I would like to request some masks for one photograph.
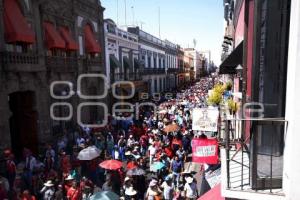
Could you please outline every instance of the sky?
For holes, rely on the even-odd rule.
[[[211,50],[212,58],[215,64],[219,65],[220,63],[222,39],[224,34],[223,5],[223,1],[219,0],[101,0],[101,4],[105,9],[104,14],[104,18],[109,18],[113,20],[122,28],[133,25],[142,27],[143,30],[158,37],[160,32],[160,38],[162,39],[166,39],[183,47],[194,47],[193,39],[196,39],[196,50],[203,51]],[[125,16],[125,1],[126,3],[126,19]],[[159,20],[160,22],[160,31],[159,30]],[[160,14],[160,21],[159,18],[159,12]]]

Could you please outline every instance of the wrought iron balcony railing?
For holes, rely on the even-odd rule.
[[[34,54],[26,53],[8,52],[0,52],[0,55],[1,63],[6,64],[29,64],[33,65],[35,64],[39,64],[38,59],[38,55]]]
[[[142,74],[145,75],[162,74],[166,73],[165,72],[165,69],[163,68],[145,68],[142,70]]]
[[[231,120],[225,120],[225,129],[224,140],[224,144],[225,148],[221,150],[221,161],[226,173],[221,175],[223,182],[226,186],[225,196],[231,198],[238,198],[234,192],[248,192],[255,193],[258,195],[275,195],[282,196],[283,160],[284,137],[287,125],[287,121],[283,119],[254,119],[240,120],[235,119]],[[246,139],[241,127],[246,125],[251,126],[249,135]],[[255,197],[251,198],[248,199],[255,199]]]
[[[100,66],[98,67],[102,66],[102,62],[100,57],[96,57],[92,58],[87,58],[83,59],[83,64],[86,66]]]
[[[132,72],[130,73],[117,73],[111,74],[111,78],[112,82],[119,81],[138,81],[142,80],[142,78],[141,73],[137,72]]]
[[[77,69],[79,60],[75,57],[70,57],[52,56],[46,56],[46,65],[49,71],[50,70],[60,70],[58,71],[65,70],[73,70]]]
[[[177,73],[178,72],[178,68],[168,68],[167,72],[170,73]]]

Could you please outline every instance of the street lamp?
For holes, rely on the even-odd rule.
[[[236,67],[237,77],[240,78],[241,78],[243,70],[242,64],[241,66],[240,64]]]

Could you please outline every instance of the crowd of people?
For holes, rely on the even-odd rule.
[[[36,156],[30,149],[24,149],[22,158],[16,161],[13,150],[7,149],[3,154],[5,158],[5,170],[0,175],[0,199],[25,200],[33,200],[37,199],[48,200],[56,200],[113,199],[138,200],[142,199],[153,200],[163,199],[168,200],[183,199],[194,200],[198,198],[200,189],[194,176],[196,172],[190,171],[186,164],[190,162],[191,146],[191,140],[195,137],[206,137],[203,133],[192,130],[192,112],[193,108],[206,106],[207,92],[213,85],[207,78],[177,93],[173,99],[167,99],[159,104],[157,110],[149,106],[141,108],[139,119],[134,119],[127,113],[123,113],[117,116],[110,117],[107,127],[93,129],[79,127],[71,133],[66,130],[64,135],[54,144],[47,144],[44,153]],[[88,147],[96,147],[99,151],[99,156],[90,160],[79,160],[78,154]],[[122,166],[113,169],[100,167],[100,162],[117,160],[121,162]]]

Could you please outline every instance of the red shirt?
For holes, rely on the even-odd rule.
[[[67,195],[68,199],[71,200],[80,200],[81,195],[79,189],[75,189],[72,187],[68,190]]]
[[[0,199],[8,199],[7,193],[4,189],[0,187]]]
[[[35,196],[31,195],[27,195],[25,196],[24,194],[21,198],[21,200],[36,200]]]
[[[8,173],[10,174],[14,174],[16,171],[16,166],[14,162],[15,161],[9,160],[8,160],[6,164],[6,168]]]

